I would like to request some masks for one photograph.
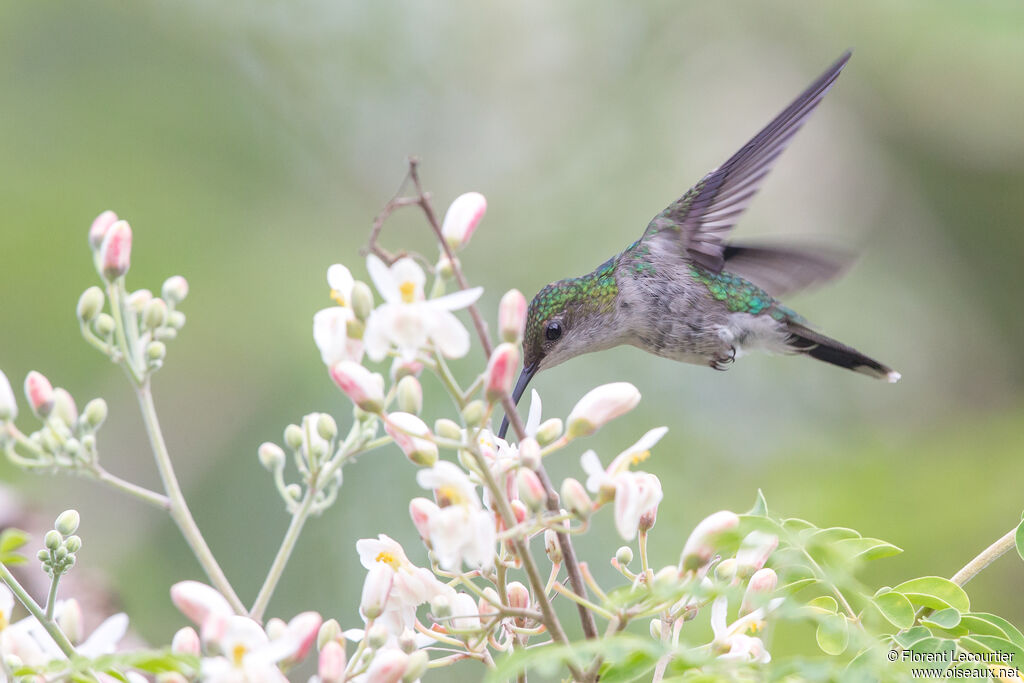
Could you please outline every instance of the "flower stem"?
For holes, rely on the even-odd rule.
[[[952,577],[951,581],[960,586],[964,585],[990,564],[1014,547],[1017,528],[1014,527],[969,562]]]
[[[51,583],[47,598],[45,609],[46,618],[52,620],[54,617],[54,612],[56,601],[57,591],[61,575],[61,574],[55,571],[51,579]]]
[[[237,614],[246,615],[246,609],[238,597],[207,544],[193,518],[176,477],[157,416],[148,379],[137,386],[136,393],[143,419],[159,473],[168,497],[170,514],[199,563],[216,589],[225,597]]]
[[[250,610],[250,618],[260,621],[288,562],[305,523],[309,516],[314,498],[314,490],[307,488],[302,504],[295,512],[266,578]]]
[[[6,566],[0,563],[0,578],[10,589],[26,609],[30,612],[53,639],[62,652],[69,658],[76,656],[75,648],[54,621],[45,614],[43,610],[27,592],[10,572]]]
[[[140,500],[168,512],[172,508],[169,499],[163,495],[120,478],[110,473],[100,466],[97,465],[89,470],[96,479]]]

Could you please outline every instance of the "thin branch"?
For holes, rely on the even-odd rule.
[[[952,577],[951,581],[959,586],[963,586],[986,567],[1014,547],[1017,530],[1016,526],[992,544],[969,562]]]

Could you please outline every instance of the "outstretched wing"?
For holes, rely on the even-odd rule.
[[[724,240],[750,202],[778,157],[830,88],[852,54],[847,51],[778,116],[721,166],[709,173],[683,196],[655,217],[648,226],[642,239],[669,237],[680,241],[680,245],[695,262],[714,272],[720,272],[724,264]]]

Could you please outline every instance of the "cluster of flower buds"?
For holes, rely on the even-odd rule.
[[[54,528],[47,532],[44,538],[44,548],[39,551],[37,556],[45,573],[53,579],[65,573],[76,563],[76,553],[80,550],[82,543],[81,538],[75,534],[78,528],[80,520],[79,512],[70,508],[57,517]]]
[[[67,390],[53,386],[46,376],[37,371],[28,372],[24,384],[24,393],[32,414],[41,421],[41,428],[25,436],[13,423],[18,414],[14,393],[4,373],[0,370],[0,445],[12,463],[25,469],[44,470],[64,468],[86,472],[95,467],[98,458],[96,446],[96,432],[107,417],[107,404],[100,398],[90,400],[80,414],[73,398]]]
[[[251,618],[234,614],[225,598],[210,586],[194,581],[184,581],[174,585],[171,590],[171,599],[181,612],[200,628],[184,627],[174,635],[171,652],[201,657],[199,679],[205,681],[286,681],[284,673],[305,658],[317,640],[322,624],[322,617],[317,612],[303,612],[287,622],[274,618],[262,626]],[[182,674],[170,673],[161,678],[162,683],[187,683]]]
[[[161,367],[166,355],[166,341],[175,338],[185,323],[185,314],[176,309],[188,295],[188,283],[182,276],[173,276],[164,281],[159,297],[146,289],[131,291],[126,290],[124,276],[129,269],[132,234],[130,226],[111,211],[106,211],[95,219],[88,235],[98,273],[105,282],[107,295],[101,287],[91,286],[81,294],[77,307],[77,315],[84,339],[119,364],[124,362],[137,381]],[[105,312],[108,296],[110,312]]]
[[[289,424],[284,431],[284,444],[292,453],[292,459],[301,478],[302,484],[285,482],[286,453],[279,445],[265,441],[258,449],[257,453],[260,464],[273,475],[275,485],[289,512],[294,513],[306,498],[313,514],[319,514],[333,503],[342,484],[342,460],[350,453],[345,448],[355,448],[374,437],[376,430],[376,422],[362,420],[355,424],[349,439],[342,447],[338,448],[338,430],[336,422],[330,415],[322,413],[312,413],[304,416],[301,424]]]

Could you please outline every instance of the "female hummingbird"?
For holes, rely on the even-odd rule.
[[[901,374],[854,349],[811,329],[803,318],[775,298],[838,276],[848,260],[818,249],[740,245],[725,240],[784,149],[833,84],[850,57],[848,50],[770,123],[723,164],[703,177],[696,185],[652,219],[641,238],[585,276],[550,283],[535,296],[529,306],[523,342],[524,365],[512,395],[517,404],[534,374],[579,355],[629,343],[659,356],[722,370],[744,353],[755,350],[803,355],[894,383]],[[504,437],[508,422],[506,417],[498,434]]]

